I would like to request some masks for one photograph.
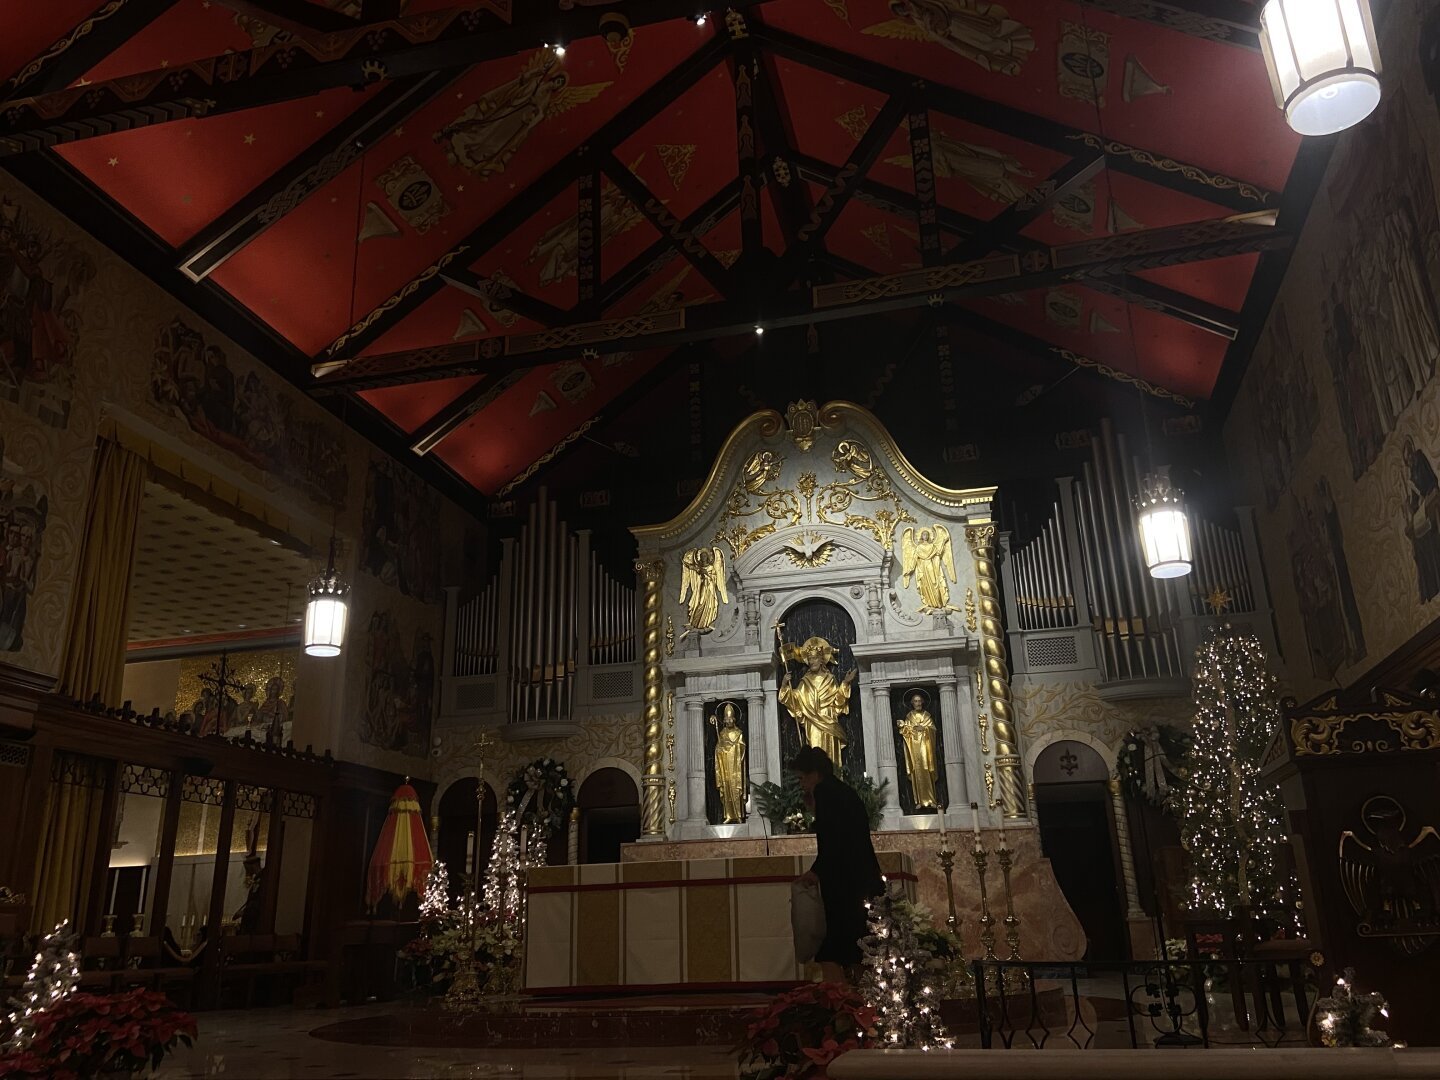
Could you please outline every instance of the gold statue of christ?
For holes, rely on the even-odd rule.
[[[823,638],[814,635],[799,645],[784,646],[784,659],[804,664],[806,669],[798,685],[794,684],[788,666],[778,692],[779,700],[798,724],[806,745],[823,749],[838,769],[842,762],[841,756],[847,740],[839,719],[848,713],[851,688],[856,672],[853,668],[838,680],[830,669],[835,663],[835,648]]]

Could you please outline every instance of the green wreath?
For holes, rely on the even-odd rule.
[[[1128,732],[1117,754],[1117,771],[1125,793],[1132,798],[1146,801],[1162,809],[1171,810],[1179,787],[1187,777],[1191,739],[1187,732],[1167,724],[1157,724],[1150,728]],[[1163,773],[1164,784],[1156,783]]]
[[[575,804],[575,789],[563,764],[551,758],[538,758],[533,762],[519,768],[507,786],[507,808],[520,812],[520,820],[540,836],[550,837],[561,833],[568,824],[571,811]],[[526,795],[533,791],[533,797],[526,801]]]

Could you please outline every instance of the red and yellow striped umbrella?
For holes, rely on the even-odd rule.
[[[417,793],[407,779],[393,794],[387,815],[369,865],[365,900],[372,913],[388,892],[398,907],[410,892],[420,892],[431,870],[434,860],[424,825]]]

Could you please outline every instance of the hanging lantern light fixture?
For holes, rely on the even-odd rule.
[[[310,583],[304,624],[303,645],[305,654],[318,657],[336,657],[342,652],[347,622],[349,585],[342,581],[335,567],[336,543],[333,534],[330,541],[328,564],[324,572]]]
[[[1141,480],[1136,505],[1138,530],[1141,550],[1147,569],[1152,577],[1160,579],[1183,577],[1191,572],[1193,562],[1190,529],[1182,492],[1171,484],[1167,475],[1151,472]]]
[[[1268,0],[1260,13],[1261,45],[1278,106],[1283,110],[1288,124],[1299,134],[1315,136],[1331,134],[1353,126],[1369,115],[1380,102],[1380,60],[1369,0]]]

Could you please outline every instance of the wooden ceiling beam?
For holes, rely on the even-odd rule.
[[[484,409],[528,373],[530,369],[516,364],[481,375],[477,382],[435,413],[410,435],[410,448],[416,454],[422,456],[430,453],[473,416]]]
[[[483,301],[487,307],[505,310],[545,326],[561,324],[571,319],[570,313],[494,278],[487,278],[471,270],[454,268],[442,271],[440,276],[447,284]]]
[[[1140,147],[1131,146],[1019,109],[941,84],[927,82],[919,92],[932,109],[1072,158],[1087,148],[1102,150],[1106,155],[1106,167],[1241,213],[1275,208],[1279,196],[1256,185],[1227,177]],[[765,47],[786,58],[830,75],[892,95],[913,86],[914,76],[792,34],[762,25],[753,31]]]
[[[919,212],[919,202],[914,195],[867,177],[861,181],[854,196],[856,200],[902,218],[912,218]],[[831,182],[838,171],[839,167],[795,150],[790,161],[801,179],[825,185]],[[938,212],[941,229],[963,236],[976,232],[984,224],[980,219],[940,206]]]
[[[1065,195],[1093,179],[1105,166],[1105,156],[1097,151],[1078,155],[978,229],[974,234],[960,241],[947,255],[947,261],[958,262],[976,258],[1020,240],[1021,231],[1049,211]]]
[[[724,296],[735,297],[739,291],[734,275],[721,264],[696,235],[686,230],[684,223],[677,219],[640,179],[616,158],[611,151],[601,154],[600,167],[630,202],[660,234],[670,240],[678,252]]]
[[[362,18],[358,19],[318,4],[288,0],[217,0],[221,5],[247,17],[297,37],[313,40],[328,34],[343,33],[373,20]],[[398,11],[386,18],[393,19],[398,16]]]
[[[1089,288],[1128,301],[1148,310],[1156,312],[1232,341],[1239,332],[1240,314],[1221,306],[1205,302],[1189,295],[1129,274],[1121,274],[1114,278],[1091,278],[1085,283]]]
[[[462,256],[470,264],[560,195],[577,179],[581,171],[594,168],[594,157],[578,152],[566,157],[521,191],[436,260],[340,336],[316,360],[331,366],[351,359],[444,287],[439,274]],[[585,145],[592,153],[617,147],[721,61],[728,45],[725,38],[713,37],[598,129]]]
[[[600,312],[607,311],[634,288],[657,273],[677,256],[674,243],[668,236],[663,236],[601,284],[596,306]],[[703,203],[682,222],[684,232],[703,238],[739,205],[741,182],[737,179],[727,184]]]
[[[1294,236],[1286,230],[1242,221],[1208,221],[1087,240],[1021,256],[1009,252],[973,261],[881,275],[767,297],[764,319],[767,329],[848,319],[916,307],[937,307],[969,299],[1064,284],[1086,285],[1091,278],[1290,247]],[[720,302],[484,339],[469,343],[362,357],[333,373],[316,364],[316,393],[446,378],[492,370],[500,363],[522,359],[534,367],[583,353],[591,357],[752,333],[757,315],[752,303]]]
[[[313,96],[331,88],[354,87],[436,71],[457,70],[490,60],[516,56],[556,41],[572,42],[601,35],[601,11],[586,4],[558,11],[546,4],[485,1],[353,28],[326,37],[322,47],[303,40],[203,59],[39,96],[13,99],[0,116],[0,157],[112,133],[194,117],[211,116]],[[623,10],[633,28],[693,15],[693,0],[628,0]],[[764,0],[731,0],[731,7],[741,10]],[[725,30],[712,30],[709,42],[724,41]]]
[[[675,375],[681,362],[694,350],[707,348],[702,343],[675,348],[648,371],[603,405],[585,421],[583,433],[590,439],[597,439],[597,432],[646,398],[661,385]],[[523,498],[522,493],[537,487],[541,473],[552,467],[568,448],[579,440],[573,431],[547,451],[541,459],[529,466],[495,493],[499,498]]]
[[[0,101],[8,102],[22,95],[30,96],[54,93],[75,84],[139,31],[165,14],[178,0],[109,0],[8,79],[0,93]],[[15,18],[19,18],[21,5],[17,1]]]
[[[177,268],[192,281],[203,280],[250,243],[299,208],[310,197],[365,154],[367,150],[455,81],[456,72],[434,72],[389,83],[373,95],[366,103],[269,176],[181,248]]]
[[[1123,17],[1156,25],[1191,36],[1256,51],[1260,49],[1257,5],[1243,0],[1098,0],[1075,0],[1079,5]]]
[[[797,233],[797,243],[788,248],[771,282],[776,287],[785,287],[802,273],[807,262],[824,249],[825,237],[907,114],[910,95],[902,90],[889,98],[820,196],[807,220]]]

